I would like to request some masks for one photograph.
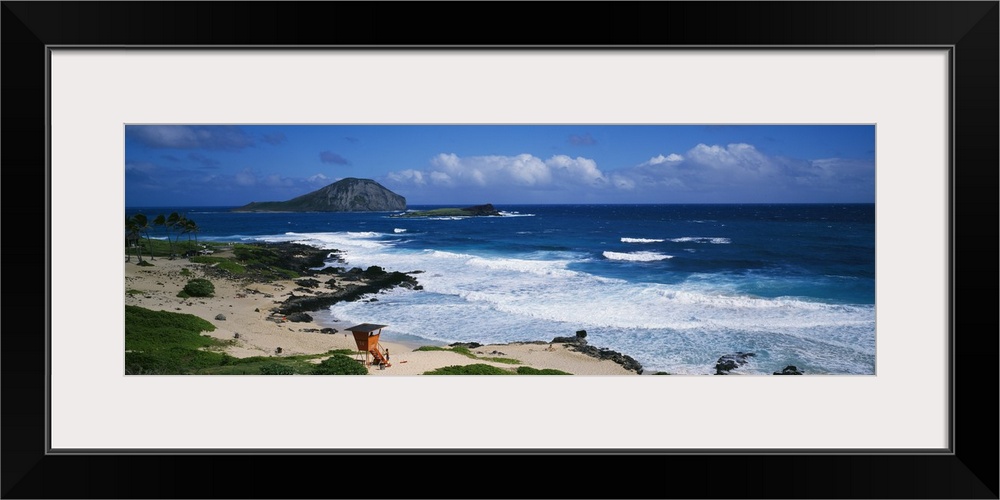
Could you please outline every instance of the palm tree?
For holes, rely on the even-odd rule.
[[[167,238],[169,247],[170,259],[172,260],[175,256],[173,248],[173,242],[170,237],[170,227],[168,226],[167,219],[162,213],[154,219],[153,224],[159,227],[163,227],[167,234]]]
[[[149,247],[150,260],[154,260],[152,246],[148,231],[151,227],[147,217],[143,214],[139,213],[134,215],[132,218],[137,230],[141,233],[145,235],[150,248]]]
[[[184,217],[180,215],[176,212],[172,212],[166,219],[166,225],[170,233],[171,232],[175,232],[177,235],[174,242],[179,244],[179,237],[183,231],[183,227]],[[169,234],[168,237],[169,240]]]
[[[137,250],[139,263],[142,263],[141,251],[141,247],[138,243],[140,236],[140,232],[136,223],[133,218],[126,217],[125,227],[127,262],[131,260],[131,255],[128,250],[129,248],[134,246]]]
[[[198,243],[197,234],[200,230],[200,229],[196,223],[192,219],[185,218],[183,222],[184,232],[188,233],[190,242],[190,235],[193,233],[195,236],[195,242]]]

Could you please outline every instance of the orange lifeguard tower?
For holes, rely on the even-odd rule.
[[[387,367],[391,366],[379,342],[381,331],[386,325],[364,323],[346,329],[352,333],[356,342],[359,358],[363,354],[364,356],[363,363],[367,366],[374,364]]]

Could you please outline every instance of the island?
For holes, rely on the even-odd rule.
[[[406,198],[393,192],[371,179],[345,178],[320,189],[286,201],[252,202],[244,206],[232,209],[233,212],[384,212],[406,210]]]
[[[492,204],[477,205],[463,208],[443,208],[419,211],[410,211],[395,215],[393,216],[406,218],[415,217],[466,217],[489,216],[500,216],[501,214]]]

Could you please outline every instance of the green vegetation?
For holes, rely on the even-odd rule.
[[[189,261],[193,263],[212,265],[219,269],[225,270],[235,275],[241,275],[246,273],[246,268],[238,263],[228,258],[222,257],[198,255],[196,256],[189,257]]]
[[[367,373],[366,369],[348,356],[355,351],[349,350],[332,350],[322,354],[285,356],[280,357],[258,356],[240,359],[217,351],[235,342],[215,339],[201,333],[215,330],[214,325],[193,315],[163,311],[155,311],[135,306],[125,306],[125,374],[136,374],[179,375],[184,374],[206,375],[210,374],[231,375],[276,375],[313,374],[318,366],[309,361],[326,357],[346,358]]]
[[[223,354],[205,351],[206,347],[222,345],[222,342],[207,336],[202,336],[200,332],[216,330],[214,325],[193,315],[151,310],[134,306],[125,306],[125,369],[127,374],[185,374],[201,368],[219,365],[226,361]]]
[[[516,371],[500,368],[485,364],[474,364],[470,365],[453,365],[444,367],[423,373],[426,375],[573,375],[564,371],[553,369],[537,369],[525,366],[518,367]]]
[[[313,248],[303,246],[301,254],[308,256],[303,258],[281,252],[276,248],[264,245],[244,244],[233,245],[234,263],[244,270],[240,274],[251,273],[262,279],[293,279],[301,277],[298,271],[293,270],[322,266],[325,253],[318,251]]]
[[[183,298],[192,297],[212,297],[215,291],[214,284],[209,280],[201,278],[194,278],[189,281],[178,295]]]
[[[408,212],[398,215],[398,217],[464,217],[473,216],[469,212],[460,208],[439,208],[441,209],[436,209],[421,211]]]
[[[292,367],[278,363],[267,363],[259,367],[259,371],[261,375],[293,375],[297,373]]]
[[[570,373],[555,369],[537,369],[530,367],[526,366],[522,366],[517,368],[516,372],[520,375],[573,375]]]
[[[312,373],[316,375],[368,375],[368,369],[356,360],[344,354],[336,354],[320,362],[314,369]]]
[[[476,357],[478,359],[495,362],[506,364],[510,364],[514,365],[521,364],[521,361],[512,358],[490,357]]]
[[[128,295],[141,295],[145,293],[147,293],[140,290],[133,289],[129,289],[124,292]]]
[[[504,369],[485,364],[473,364],[471,365],[452,365],[429,371],[422,373],[425,375],[512,375],[516,373]]]
[[[479,205],[461,208],[442,208],[427,210],[406,212],[393,216],[396,217],[465,217],[488,216],[497,216],[501,215],[492,204]]]
[[[437,346],[421,346],[416,349],[416,351],[448,351],[457,353],[473,359],[489,361],[507,364],[521,364],[521,361],[512,358],[492,357],[487,357],[479,356],[471,352],[468,347],[462,346],[447,347]]]
[[[133,253],[137,255],[139,264],[144,262],[143,252],[154,261],[156,256],[166,256],[172,259],[188,250],[201,250],[202,246],[198,244],[197,237],[200,227],[192,220],[175,212],[167,216],[160,214],[151,220],[145,214],[139,213],[125,219],[126,262],[130,261]],[[165,234],[165,240],[152,239],[149,232],[159,227]],[[187,234],[188,238],[186,244],[181,244],[180,239],[182,234]],[[190,242],[193,234],[195,242]],[[142,242],[144,236],[146,241]]]

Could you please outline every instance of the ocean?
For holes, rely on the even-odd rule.
[[[297,242],[340,251],[347,267],[379,265],[389,271],[422,271],[415,275],[423,290],[398,289],[379,294],[376,301],[342,302],[315,316],[317,322],[385,323],[384,339],[439,345],[455,342],[500,343],[543,340],[587,330],[587,344],[627,354],[641,363],[646,373],[713,374],[720,355],[748,351],[756,354],[734,373],[770,374],[792,364],[807,375],[836,374],[869,375],[875,374],[875,204],[666,205],[495,205],[502,217],[399,218],[390,213],[232,213],[229,207],[184,207],[126,208],[126,215],[141,212],[150,217],[177,211],[198,223],[200,241]],[[409,206],[409,210],[427,210],[439,206]]]

